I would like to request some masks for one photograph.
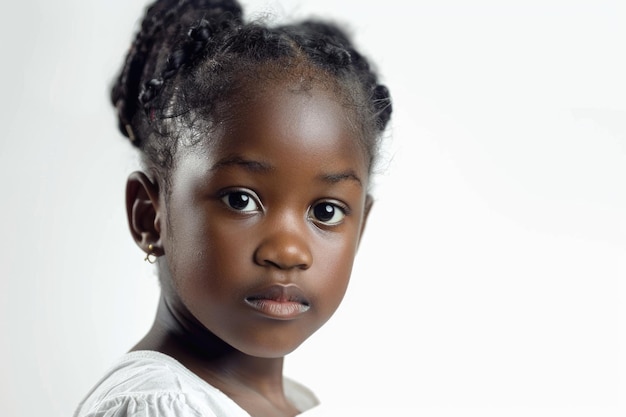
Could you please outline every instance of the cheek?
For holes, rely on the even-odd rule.
[[[326,314],[334,312],[341,302],[345,294],[351,275],[356,248],[356,245],[352,242],[345,242],[341,245],[330,245],[326,242],[317,252],[314,262],[314,274],[309,274],[308,279],[316,281],[314,284],[316,295],[324,306],[324,313]]]
[[[250,281],[255,279],[253,259],[254,242],[245,231],[227,226],[223,223],[213,225],[206,235],[208,240],[204,256],[205,266],[205,278],[212,291],[220,293],[224,297],[244,297],[240,292],[243,287],[247,286]]]
[[[170,262],[174,282],[180,293],[181,298],[190,301],[209,296],[215,304],[230,299],[234,295],[229,293],[239,280],[251,274],[249,270],[252,263],[251,252],[253,243],[242,231],[232,227],[226,222],[212,222],[205,218],[211,216],[188,216],[187,221],[172,225],[174,232],[172,248],[175,252]]]

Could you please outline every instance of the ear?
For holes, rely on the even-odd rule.
[[[373,205],[374,201],[373,197],[369,194],[368,195],[367,193],[365,202],[363,218],[361,226],[359,240],[359,245],[365,229],[365,228],[371,209]]]
[[[157,183],[153,181],[143,172],[135,171],[128,177],[126,189],[126,207],[129,226],[132,235],[136,243],[144,252],[153,254],[159,256],[163,254],[161,238],[161,226],[162,216],[160,208],[159,193],[159,188]],[[152,250],[148,249],[151,243],[153,246]]]

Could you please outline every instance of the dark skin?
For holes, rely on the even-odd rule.
[[[127,188],[127,210],[131,232],[138,245],[147,253],[150,243],[154,248],[163,290],[153,327],[132,350],[154,350],[172,356],[204,380],[222,391],[254,417],[294,416],[300,412],[287,400],[283,387],[283,359],[326,322],[339,306],[348,284],[353,262],[372,202],[367,192],[369,163],[358,139],[358,133],[351,122],[354,116],[331,90],[318,83],[304,92],[297,82],[273,81],[272,85],[257,86],[244,105],[236,106],[233,115],[207,139],[189,148],[180,147],[170,179],[171,186],[167,195],[158,176],[137,172],[130,175]]]

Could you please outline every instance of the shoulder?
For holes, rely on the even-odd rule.
[[[204,416],[209,417],[234,416],[248,417],[250,416],[219,390],[203,381],[174,359],[161,353],[150,351],[138,351],[124,355],[100,380],[87,395],[75,412],[74,417],[137,417]]]

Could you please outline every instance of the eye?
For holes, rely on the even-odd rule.
[[[235,190],[233,191],[229,191],[222,194],[221,199],[228,207],[234,210],[241,212],[252,212],[259,211],[261,207],[257,197],[254,193],[240,190]]]
[[[325,201],[316,204],[311,207],[309,217],[314,221],[330,226],[334,226],[340,224],[346,216],[346,209],[335,203]]]

